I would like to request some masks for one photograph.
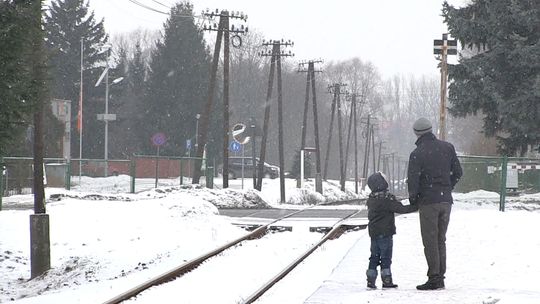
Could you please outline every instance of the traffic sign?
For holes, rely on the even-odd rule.
[[[165,134],[160,132],[155,134],[151,137],[151,142],[152,140],[153,145],[157,146],[161,146],[161,145],[165,144],[166,140],[167,140]]]
[[[241,123],[238,123],[233,126],[232,133],[233,139],[240,144],[245,144],[249,143],[250,139],[250,137],[245,134],[246,129],[246,125]]]
[[[229,147],[232,152],[239,152],[241,149],[241,144],[235,141],[231,141],[230,145]]]
[[[192,148],[192,144],[191,139],[187,139],[186,142],[186,149],[188,150]]]

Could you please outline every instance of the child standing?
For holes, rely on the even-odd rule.
[[[394,213],[409,213],[418,210],[417,206],[409,205],[404,205],[392,194],[388,190],[388,183],[385,175],[380,172],[377,172],[369,176],[367,183],[371,191],[367,202],[368,212],[368,228],[371,241],[369,264],[368,270],[366,271],[367,279],[367,287],[373,289],[377,288],[375,282],[378,275],[376,266],[381,265],[381,277],[383,284],[383,288],[395,288],[399,285],[394,284],[392,280],[392,276],[390,267],[392,262],[393,236],[396,232]]]

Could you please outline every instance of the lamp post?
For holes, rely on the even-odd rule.
[[[199,131],[198,133],[199,120],[201,115],[199,113],[195,115],[196,119],[196,126],[195,143],[195,150],[199,149],[198,148],[198,143]]]
[[[116,114],[109,114],[108,111],[109,89],[109,73],[110,65],[109,67],[110,52],[112,45],[109,43],[106,44],[102,45],[102,50],[108,52],[105,69],[96,83],[95,87],[99,86],[105,77],[105,114],[97,114],[97,119],[105,121],[104,142],[104,160],[105,164],[104,171],[104,176],[107,177],[108,175],[108,122],[116,120]],[[123,78],[123,77],[113,80],[113,84],[120,82]]]

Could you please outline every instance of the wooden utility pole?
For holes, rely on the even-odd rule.
[[[270,116],[270,102],[272,93],[276,62],[277,58],[275,54],[279,53],[280,45],[273,45],[272,52],[261,52],[260,55],[263,56],[270,56],[271,60],[268,83],[264,117],[263,126],[263,132],[261,140],[261,145],[259,161],[258,166],[257,180],[256,189],[261,191],[262,187],[262,177],[264,165],[266,154],[266,146],[268,135],[268,131]]]
[[[332,132],[334,120],[336,106],[336,102],[337,96],[334,92],[331,107],[331,117],[328,136],[326,153],[323,179],[327,181],[328,171],[328,165],[330,153],[332,137],[333,132]],[[330,91],[330,85],[329,87],[329,93]]]
[[[446,128],[446,111],[447,89],[447,55],[457,55],[457,40],[448,40],[448,34],[442,34],[442,40],[434,40],[434,54],[440,55],[441,80],[440,89],[440,99],[441,97],[440,106],[439,133],[439,139],[446,140],[447,131]]]
[[[347,172],[348,166],[349,153],[351,133],[353,122],[353,113],[354,109],[352,103],[352,96],[355,95],[354,93],[352,94],[348,94],[346,95],[346,99],[347,101],[351,101],[350,107],[350,111],[348,127],[347,137],[345,153],[345,160],[344,171]]]
[[[225,10],[221,11],[217,10],[211,12],[208,10],[202,13],[209,20],[219,17],[219,24],[204,25],[203,30],[208,31],[217,31],[216,41],[210,75],[210,81],[208,93],[208,99],[204,110],[201,114],[201,124],[197,147],[195,163],[192,181],[193,184],[198,184],[200,180],[202,160],[208,137],[209,124],[216,87],[217,72],[221,48],[222,40],[224,40],[224,65],[223,69],[224,77],[223,101],[224,105],[223,114],[224,121],[223,126],[223,188],[228,188],[228,163],[229,133],[230,129],[229,124],[229,62],[230,55],[229,52],[230,38],[231,32],[234,38],[240,41],[238,47],[241,43],[240,34],[244,34],[248,32],[248,28],[243,26],[235,28],[229,24],[230,19],[235,19],[247,21],[247,16],[240,12],[230,13]]]
[[[34,107],[34,115],[33,172],[34,214],[30,214],[30,253],[31,277],[34,278],[42,274],[50,268],[50,248],[49,217],[46,213],[45,203],[44,182],[44,143],[43,134],[44,128],[43,123],[44,111],[44,107],[48,102],[47,91],[45,86],[46,80],[46,61],[44,53],[44,36],[42,28],[41,7],[41,1],[33,1],[28,12],[30,42],[27,46],[30,52],[28,56],[29,62],[29,73],[31,77],[31,85],[29,89],[30,102]]]
[[[371,116],[372,115],[368,114],[367,121],[366,134],[365,151],[364,155],[363,172],[362,177],[363,175],[363,177],[365,181],[368,176],[369,156],[370,149],[371,125]]]
[[[323,194],[322,184],[320,150],[318,119],[318,114],[316,98],[315,72],[323,72],[320,70],[315,70],[315,63],[322,63],[322,60],[310,60],[308,61],[299,63],[299,72],[307,72],[306,91],[306,95],[304,107],[304,114],[302,128],[301,150],[306,149],[306,140],[307,118],[308,115],[310,86],[312,91],[312,103],[314,127],[316,162],[315,187],[317,192]],[[309,68],[306,70],[302,68],[307,64]]]
[[[328,86],[328,92],[333,94],[331,117],[327,146],[325,162],[324,175],[323,177],[326,181],[328,174],[328,165],[329,161],[333,130],[334,116],[337,108],[338,126],[338,136],[340,159],[340,184],[343,191],[344,189],[344,170],[343,149],[342,130],[342,126],[341,119],[342,121],[341,110],[341,99],[340,95],[346,93],[340,89],[346,86],[346,84],[340,83],[335,83]]]
[[[354,156],[355,162],[355,193],[357,194],[359,193],[358,184],[358,155],[357,134],[357,111],[356,94],[353,94],[352,99],[353,114],[354,132],[354,142],[355,158]]]
[[[222,148],[223,154],[223,172],[222,176],[223,184],[222,186],[224,189],[229,187],[229,136],[230,125],[229,120],[229,63],[230,41],[230,34],[228,30],[223,31],[224,39],[224,49],[223,72],[223,104],[224,108],[223,113],[223,144]],[[227,11],[223,11],[224,19],[224,23],[223,25],[224,29],[229,29],[229,15]]]
[[[278,135],[280,174],[280,199],[283,204],[286,200],[285,197],[284,154],[283,131],[283,119],[282,84],[281,61],[281,57],[294,56],[291,52],[286,52],[280,48],[285,47],[292,46],[293,42],[289,40],[284,42],[283,38],[280,42],[280,40],[263,41],[263,46],[267,47],[272,46],[272,51],[264,51],[259,54],[260,56],[271,57],[271,62],[269,82],[267,93],[267,98],[265,106],[265,111],[263,131],[263,137],[261,143],[261,147],[257,181],[257,190],[262,190],[262,180],[264,173],[264,165],[266,153],[266,143],[268,136],[270,109],[270,102],[272,94],[274,72],[277,68],[278,112]]]

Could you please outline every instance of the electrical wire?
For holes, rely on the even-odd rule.
[[[154,12],[166,15],[170,15],[169,13],[161,11],[157,9],[151,7],[139,2],[136,0],[127,0],[134,4],[138,5],[138,6]]]
[[[185,18],[193,18],[204,19],[204,16],[196,15],[170,14],[172,13],[162,11],[140,2],[141,1],[135,0],[127,0],[130,2],[140,7],[151,11],[157,13],[170,16]],[[154,0],[152,0],[152,1],[170,9],[170,7],[158,1]]]
[[[170,9],[170,6],[166,5],[159,1],[155,0],[151,0],[151,1],[160,5],[168,9]]]

